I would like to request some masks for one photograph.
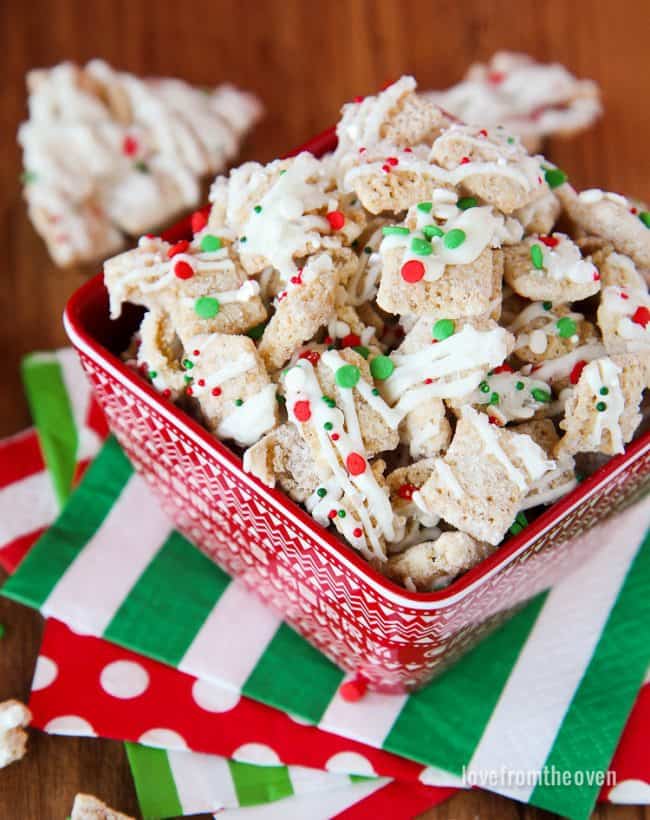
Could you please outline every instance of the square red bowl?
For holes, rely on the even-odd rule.
[[[107,295],[101,273],[81,287],[69,300],[64,317],[65,327],[116,437],[178,527],[202,551],[278,611],[290,625],[338,665],[365,678],[371,688],[389,693],[419,688],[466,651],[530,597],[553,584],[586,558],[586,547],[572,539],[639,497],[650,484],[650,433],[646,433],[521,532],[496,550],[491,556],[442,591],[424,594],[409,592],[387,580],[282,493],[268,488],[244,471],[239,457],[125,366],[116,354],[125,348],[143,312],[128,307],[118,322],[109,320]],[[318,156],[335,147],[335,137],[330,130],[302,147]],[[188,219],[164,234],[171,242],[192,234]]]

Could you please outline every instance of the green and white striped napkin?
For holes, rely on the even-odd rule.
[[[33,549],[3,589],[5,594],[84,631],[97,635],[291,713],[331,731],[410,758],[457,776],[464,772],[481,784],[481,776],[503,771],[502,781],[483,784],[488,788],[577,819],[588,816],[600,787],[594,773],[606,770],[650,659],[646,630],[650,615],[650,538],[640,547],[650,512],[647,503],[626,514],[624,530],[618,518],[585,537],[593,541],[595,554],[577,573],[529,605],[446,674],[412,696],[370,695],[353,705],[337,696],[343,674],[174,531],[113,439],[107,442],[54,526]],[[506,772],[537,771],[544,767],[583,775],[561,789],[534,778],[519,787]],[[603,541],[617,545],[598,552]]]

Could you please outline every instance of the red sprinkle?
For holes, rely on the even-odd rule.
[[[401,275],[404,281],[408,283],[417,283],[424,277],[425,269],[423,263],[418,260],[409,260],[401,267]]]
[[[402,150],[406,153],[412,153],[412,148],[408,147],[407,147]]]
[[[192,232],[195,234],[199,232],[206,226],[208,221],[207,217],[202,211],[197,211],[192,214],[190,219]]]
[[[363,474],[366,470],[366,461],[363,456],[354,452],[348,455],[346,459],[346,465],[349,473],[354,476]]]
[[[433,383],[433,379],[431,378],[427,378],[423,381],[425,385],[429,385]]]
[[[337,433],[332,433],[331,435],[331,439],[334,441],[338,441],[340,437],[341,436]]]
[[[367,683],[363,680],[358,678],[353,680],[345,682],[340,686],[339,691],[341,698],[347,702],[357,702],[367,693]]]
[[[193,356],[197,357],[200,356],[200,351],[199,349],[195,349],[194,351],[193,349]]]
[[[552,236],[540,236],[539,238],[542,243],[551,248],[555,247],[559,244],[559,240]]]
[[[601,278],[599,272],[596,270],[595,269],[593,276],[593,280],[595,281],[599,281]]]
[[[491,371],[495,374],[504,373],[510,373],[514,372],[512,367],[509,364],[505,363],[495,368]]]
[[[467,156],[463,156],[465,157],[462,157],[459,164],[462,165],[467,164],[471,162],[470,158]]]
[[[122,145],[122,149],[123,153],[127,156],[132,157],[136,155],[138,151],[138,141],[133,137],[129,135],[124,137]]]
[[[488,417],[489,423],[499,427],[503,427],[504,426],[502,422],[496,417],[488,414]]]
[[[389,156],[391,157],[387,157],[387,163],[392,166],[397,166],[399,162],[398,158],[393,156]]]
[[[290,282],[295,285],[299,285],[303,283],[302,282],[301,274],[296,275],[290,278]]]
[[[353,102],[358,103],[360,103],[365,99],[364,96],[358,95],[353,98]]]
[[[162,392],[161,395],[165,398],[169,398],[171,395],[171,391],[169,388],[165,388]]]
[[[307,359],[315,368],[320,358],[320,352],[313,350],[305,350],[299,354],[299,359]]]
[[[193,394],[193,390],[191,386],[188,386],[186,389],[186,394],[190,396],[194,395]]]
[[[479,134],[479,136],[486,137],[488,136],[488,134],[487,130],[483,129],[482,129],[478,132]]]
[[[360,146],[359,151],[360,154],[366,152],[367,149],[365,147],[361,147]]]
[[[328,512],[328,518],[332,519],[336,518],[337,514],[336,510],[332,509]]]
[[[391,166],[387,164],[383,164],[385,165],[382,165],[382,170],[386,173],[390,173],[391,171]]]
[[[358,527],[353,530],[353,536],[357,538],[360,538],[363,534],[363,530]]]
[[[295,402],[293,409],[294,414],[297,420],[303,423],[308,421],[311,417],[311,409],[309,401],[305,400]]]
[[[417,491],[417,487],[409,483],[405,483],[398,488],[397,493],[399,497],[403,499],[408,501],[412,500],[413,493]]]
[[[641,326],[645,329],[650,321],[650,309],[645,306],[639,306],[631,318],[633,322]]]
[[[211,391],[211,395],[217,397],[221,395],[222,391],[220,387],[216,385]]]
[[[180,253],[184,253],[188,249],[189,245],[189,240],[178,240],[168,251],[168,258],[172,258],[176,255]]]
[[[574,366],[571,371],[569,377],[570,383],[574,385],[578,383],[583,370],[587,363],[585,360],[579,360]]]
[[[341,343],[343,347],[355,347],[361,345],[361,341],[360,337],[356,334],[351,333],[342,338]]]
[[[332,211],[326,214],[326,217],[332,230],[338,230],[342,229],[345,224],[345,216],[341,211],[337,210],[336,211]]]
[[[627,293],[623,292],[620,293],[620,298],[624,300],[628,300],[629,299],[629,295]]]
[[[487,78],[489,83],[496,85],[500,84],[505,79],[505,75],[503,72],[493,71],[488,73]]]
[[[331,336],[330,337],[329,335],[324,338],[323,343],[327,345],[331,345],[333,342],[334,341]]]
[[[205,380],[206,379],[200,378],[197,383],[199,387],[204,387],[206,383]]]
[[[635,207],[631,207],[630,210],[630,214],[631,212],[634,216],[635,215],[638,213],[638,209]]]
[[[192,278],[194,274],[194,271],[191,265],[187,262],[183,260],[179,260],[174,266],[174,273],[176,277],[180,279],[185,280]]]

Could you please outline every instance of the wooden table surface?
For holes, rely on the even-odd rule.
[[[548,152],[579,187],[598,186],[650,199],[647,154],[650,138],[647,4],[642,0],[608,3],[592,0],[573,3],[549,0],[435,2],[332,0],[317,3],[312,0],[220,0],[185,2],[126,0],[3,0],[0,4],[0,227],[4,262],[0,290],[0,355],[5,363],[0,399],[0,437],[20,430],[30,422],[18,375],[19,359],[29,351],[65,344],[60,315],[67,296],[93,271],[88,269],[57,270],[28,222],[19,187],[20,157],[15,141],[16,126],[25,116],[24,75],[28,69],[69,59],[79,61],[101,56],[117,67],[141,74],[166,74],[207,86],[227,79],[260,95],[269,113],[245,147],[244,158],[268,161],[335,121],[342,101],[376,90],[384,82],[406,72],[416,75],[422,88],[444,88],[458,80],[468,64],[501,48],[525,51],[540,59],[562,61],[579,76],[594,78],[602,87],[606,112],[600,124],[579,140],[549,144]],[[27,759],[0,772],[0,817],[15,820],[53,820],[67,816],[77,790],[94,792],[116,808],[137,816],[137,802],[122,746],[116,742],[47,737],[34,733]],[[26,698],[43,624],[36,614],[0,598],[0,620],[7,632],[0,645],[0,698]],[[425,816],[442,820],[537,818],[552,816],[486,793],[461,794]],[[650,820],[650,811],[640,807],[598,808],[596,818]]]

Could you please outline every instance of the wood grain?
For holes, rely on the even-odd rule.
[[[422,87],[442,88],[458,80],[470,61],[486,58],[498,48],[523,50],[541,59],[562,61],[578,75],[595,79],[602,86],[606,115],[592,131],[576,141],[552,143],[547,151],[579,187],[598,186],[650,199],[646,154],[650,128],[645,104],[650,95],[647,4],[639,0],[624,0],[615,5],[594,0],[571,3],[549,0],[437,2],[346,0],[216,0],[187,3],[133,0],[3,0],[0,11],[0,228],[4,262],[0,290],[0,355],[4,363],[0,405],[0,437],[17,431],[30,422],[19,379],[19,361],[26,352],[65,344],[60,315],[67,296],[93,271],[88,268],[56,270],[28,222],[19,187],[20,158],[15,139],[16,128],[25,115],[24,75],[28,69],[68,60],[83,61],[100,56],[118,67],[142,74],[168,74],[206,85],[227,79],[258,93],[267,107],[267,116],[246,145],[243,157],[268,161],[335,121],[342,101],[369,92],[406,71],[416,75]],[[137,803],[122,746],[116,742],[47,737],[34,733],[27,760],[0,772],[0,817],[21,820],[46,820],[67,817],[76,790],[94,792],[118,809],[137,815]],[[8,629],[0,648],[0,699],[11,696],[26,697],[42,627],[37,615],[0,598],[0,620]],[[539,818],[552,816],[486,793],[462,794],[426,815],[439,820]],[[599,808],[594,816],[605,820],[650,820],[650,811],[639,808]]]

